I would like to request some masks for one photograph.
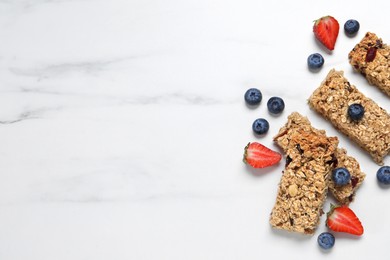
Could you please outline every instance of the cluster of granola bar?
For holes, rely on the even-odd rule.
[[[271,225],[276,228],[308,234],[313,234],[318,226],[320,217],[323,213],[322,209],[329,190],[341,204],[348,204],[353,200],[356,190],[361,184],[365,178],[365,174],[361,171],[358,162],[353,157],[346,155],[346,150],[338,147],[338,137],[327,137],[325,130],[319,130],[313,127],[307,117],[305,117],[294,111],[288,118],[288,121],[274,138],[275,142],[283,149],[286,155],[286,165],[279,186],[276,202],[272,211],[270,221]],[[330,177],[332,169],[343,166],[347,168],[351,174],[351,181],[348,185],[340,186],[335,185]]]
[[[283,150],[286,155],[286,165],[279,186],[276,201],[271,213],[270,224],[275,228],[307,234],[313,234],[318,225],[320,217],[323,213],[322,209],[329,191],[340,204],[347,205],[353,201],[356,191],[361,185],[365,177],[356,159],[348,155],[346,150],[338,147],[338,137],[327,137],[325,130],[315,129],[307,118],[295,112],[288,117],[288,121],[279,131],[274,140]],[[370,154],[376,164],[383,165],[383,158],[390,153],[390,115],[374,101],[367,97],[345,78],[343,72],[332,69],[318,88],[313,92],[308,101],[310,107],[316,111],[333,125],[338,130]],[[376,86],[390,97],[390,47],[373,33],[368,32],[349,54],[350,64],[367,79],[369,83]],[[350,172],[351,178],[347,185],[339,186],[330,177],[332,170],[337,167],[344,167]],[[357,105],[363,108],[363,114],[357,119],[349,114],[351,105]]]

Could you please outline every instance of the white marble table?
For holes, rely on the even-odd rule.
[[[371,5],[365,1],[290,1],[124,0],[1,0],[0,7],[0,260],[125,259],[139,260],[164,259],[264,259],[271,256],[277,259],[340,259],[348,252],[349,259],[364,259],[385,254],[390,228],[390,190],[379,187],[374,176],[378,167],[365,153],[307,107],[306,100],[331,68],[340,69],[365,94],[390,111],[389,99],[352,70],[347,59],[348,52],[362,37],[366,31],[374,31],[390,44],[389,15],[390,1],[380,0]],[[364,224],[365,234],[359,239],[338,233],[335,247],[329,252],[320,251],[316,242],[317,235],[326,229],[324,215],[315,236],[303,236],[272,230],[268,222],[284,163],[262,170],[252,170],[242,163],[243,148],[249,141],[258,141],[275,150],[281,150],[273,144],[272,138],[292,111],[297,111],[309,117],[314,126],[339,137],[341,145],[359,160],[368,177],[351,206]],[[333,54],[326,52],[314,39],[311,21],[328,14],[335,16],[342,26],[347,19],[356,18],[362,25],[357,37],[347,38],[342,29]],[[243,101],[244,92],[251,87],[260,88],[264,96],[261,105],[255,109],[248,108]],[[281,96],[287,105],[282,115],[275,117],[267,113],[266,102],[272,96]],[[325,66],[315,74],[307,69],[306,57],[313,52],[321,52],[325,58]],[[259,138],[252,134],[251,123],[260,116],[270,121],[270,132]]]

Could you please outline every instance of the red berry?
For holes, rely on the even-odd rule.
[[[277,163],[281,160],[281,154],[270,149],[259,143],[255,142],[251,143],[247,143],[249,144],[245,147],[244,152],[243,161],[248,164],[255,168],[262,168],[266,167],[271,166]]]
[[[331,16],[325,16],[315,21],[313,28],[313,33],[314,31],[315,36],[327,49],[332,50],[333,50],[339,33],[339,24],[337,20],[333,17]]]
[[[331,205],[331,208],[327,215],[326,225],[332,230],[336,232],[342,232],[360,236],[364,233],[364,229],[360,221],[353,211],[349,207],[345,205],[336,207],[338,206]]]

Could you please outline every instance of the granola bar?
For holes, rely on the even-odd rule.
[[[307,234],[313,234],[319,223],[323,205],[326,199],[329,183],[329,175],[333,164],[338,141],[337,137],[327,137],[324,131],[313,128],[307,118],[302,116],[299,113],[295,112],[288,117],[288,122],[279,131],[278,135],[274,137],[274,141],[287,153],[286,166],[280,181],[276,201],[271,213],[270,224],[275,228]]]
[[[348,155],[346,150],[342,148],[337,148],[335,160],[333,167],[344,167],[350,172],[351,176],[351,181],[346,185],[342,186],[338,186],[330,179],[329,186],[329,190],[338,202],[341,204],[347,205],[354,200],[355,195],[356,191],[361,185],[364,180],[366,175],[361,171],[360,166],[356,159]]]
[[[360,166],[357,160],[353,157],[348,155],[346,149],[342,148],[337,148],[335,155],[332,159],[333,166],[332,169],[339,167],[344,167],[350,172],[351,176],[351,181],[347,185],[341,186],[337,186],[330,177],[329,184],[329,190],[332,194],[335,199],[341,204],[346,205],[350,204],[354,199],[357,190],[363,182],[365,178],[365,173],[361,171]],[[291,129],[295,127],[301,127],[301,125],[293,125],[289,127]],[[309,121],[302,121],[301,124],[309,124]],[[288,162],[292,159],[288,157]]]
[[[390,96],[390,46],[384,44],[380,38],[374,33],[368,32],[365,36],[353,49],[349,54],[350,63],[354,68],[358,72],[365,76],[369,83],[376,86],[389,96]]]
[[[316,90],[312,94],[308,101],[310,106],[333,124],[335,128],[339,130],[347,136],[370,154],[376,163],[383,165],[383,159],[390,151],[390,118],[389,114],[372,100],[368,98],[363,94],[354,86],[349,83],[347,79],[343,76],[343,72],[332,69],[328,74],[326,78]],[[359,103],[364,107],[365,113],[362,119],[356,122],[350,119],[347,114],[348,106],[354,103]]]

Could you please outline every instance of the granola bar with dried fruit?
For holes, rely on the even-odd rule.
[[[390,117],[388,113],[371,99],[367,97],[362,93],[345,78],[342,71],[337,71],[333,69],[328,73],[326,78],[310,97],[308,101],[311,108],[315,110],[334,125],[334,127],[343,133],[369,153],[376,163],[382,165],[384,157],[390,152]],[[352,119],[348,114],[348,107],[353,104],[360,104],[364,109],[364,116],[358,121]]]
[[[365,76],[369,83],[376,86],[389,96],[390,96],[390,46],[384,43],[375,33],[367,32],[363,39],[357,44],[349,54],[350,63],[354,68],[358,72]]]
[[[329,186],[329,190],[338,202],[341,204],[347,205],[354,200],[355,195],[357,190],[361,185],[365,178],[365,173],[361,171],[360,166],[357,160],[351,156],[349,156],[344,148],[338,148],[336,152],[336,156],[333,164],[334,168],[339,167],[343,167],[347,169],[351,175],[351,179],[349,183],[343,186],[339,186],[335,185],[334,181],[330,179]]]
[[[280,129],[278,134],[274,137],[274,141],[285,151],[287,157],[284,171],[280,181],[276,201],[271,213],[270,224],[275,228],[307,234],[313,234],[318,225],[324,203],[326,199],[329,185],[329,174],[333,166],[336,151],[338,143],[337,137],[327,137],[325,131],[316,129],[312,127],[308,119],[295,111],[288,118],[288,122]]]

